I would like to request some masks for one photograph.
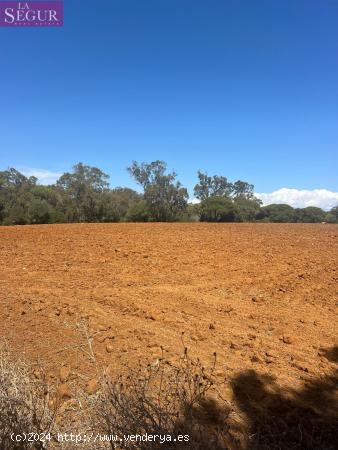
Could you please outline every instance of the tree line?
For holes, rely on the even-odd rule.
[[[0,172],[0,225],[11,225],[87,222],[163,222],[186,221],[225,222],[297,222],[316,223],[321,222],[338,223],[338,205],[327,212],[317,207],[295,208],[285,204],[274,204],[263,207],[261,201],[255,197],[253,185],[241,180],[230,182],[225,176],[211,175],[198,170],[198,181],[194,188],[194,196],[200,203],[190,204],[187,189],[178,181],[176,172],[168,172],[166,162],[156,161],[149,163],[139,163],[135,161],[127,169],[131,176],[142,187],[142,194],[127,187],[110,188],[108,175],[98,168],[79,163],[73,166],[73,171],[65,173],[53,184],[47,186],[39,184],[36,177],[28,177],[13,168]]]

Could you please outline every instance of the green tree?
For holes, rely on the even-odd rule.
[[[319,223],[323,221],[325,217],[325,213],[321,208],[315,207],[310,206],[310,207],[296,209],[295,212],[296,220],[297,222],[308,223]]]
[[[195,204],[189,203],[187,209],[186,216],[185,218],[187,222],[198,222],[200,219],[200,206],[199,204]]]
[[[30,222],[27,213],[28,207],[33,197],[30,190],[36,185],[37,179],[34,177],[26,177],[14,168],[10,168],[10,169],[0,172],[0,218],[3,223],[9,225],[22,225]]]
[[[228,197],[231,195],[233,188],[232,184],[228,182],[227,178],[223,176],[213,175],[215,176],[208,176],[208,174],[198,170],[199,183],[196,184],[194,188],[194,194],[196,198],[202,201],[214,196],[221,196]]]
[[[16,203],[7,209],[6,212],[5,216],[3,220],[3,224],[8,225],[24,225],[28,223],[27,213],[26,208],[21,205]]]
[[[234,200],[234,220],[237,222],[251,222],[255,220],[260,211],[261,205],[261,201],[255,198],[250,199],[243,197],[239,197]]]
[[[126,220],[126,217],[129,210],[133,205],[139,202],[142,197],[139,193],[129,188],[118,187],[103,193],[103,198],[105,214],[105,221],[117,221]],[[110,219],[114,217],[114,220]]]
[[[209,176],[205,173],[198,171],[199,182],[195,185],[194,192],[195,197],[201,200],[200,208],[201,212],[201,220],[220,221],[236,221],[240,222],[249,221],[253,221],[260,209],[261,201],[254,197],[253,191],[254,187],[252,184],[239,180],[234,183],[230,183],[225,176]],[[219,212],[216,211],[217,207],[221,208]]]
[[[329,211],[329,215],[330,213],[334,218],[334,222],[332,223],[338,223],[338,205],[334,207]]]
[[[132,204],[129,209],[126,215],[126,220],[129,222],[147,222],[150,220],[151,216],[148,206],[146,201],[142,199],[136,203]]]
[[[109,187],[109,176],[99,169],[98,168],[89,166],[82,163],[78,163],[73,166],[73,172],[71,173],[66,172],[57,180],[57,185],[63,188],[68,190],[73,195],[77,198],[81,198],[82,193],[89,187],[91,189],[96,192],[102,192]]]
[[[290,205],[284,204],[272,204],[261,208],[261,210],[257,217],[257,218],[262,220],[266,219],[270,222],[278,222],[282,223],[293,222],[295,221],[295,211]]]
[[[57,186],[63,190],[68,196],[65,207],[65,214],[70,221],[89,222],[94,222],[102,220],[104,213],[104,207],[101,194],[107,190],[109,186],[109,176],[96,167],[87,166],[82,163],[74,165],[72,173],[65,173],[57,180]]]
[[[204,222],[233,222],[235,218],[235,209],[234,204],[230,199],[223,196],[212,196],[202,201],[200,205],[200,220]]]
[[[39,200],[44,200],[49,203],[49,204],[55,208],[61,208],[63,201],[63,199],[62,190],[53,185],[49,186],[40,185],[36,185],[30,189],[31,194],[36,198],[41,199]]]
[[[238,180],[232,184],[233,189],[232,191],[234,199],[253,199],[254,197],[253,191],[255,186],[244,181]]]
[[[10,167],[8,170],[0,172],[0,190],[5,189],[12,189],[29,188],[36,185],[37,179],[36,177],[27,177],[15,169]]]
[[[188,191],[176,180],[177,174],[174,172],[166,173],[167,167],[165,162],[158,160],[150,163],[138,163],[134,161],[131,166],[127,169],[136,181],[143,187],[144,191],[143,197],[148,207],[152,220],[165,222],[177,220],[187,209]]]
[[[337,223],[336,217],[332,213],[328,212],[325,216],[325,222],[330,223]]]
[[[50,204],[46,200],[42,200],[37,198],[33,198],[30,203],[28,207],[27,214],[29,221],[29,223],[34,224],[43,224],[51,222],[52,214],[52,208]]]

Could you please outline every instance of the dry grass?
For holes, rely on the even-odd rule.
[[[27,366],[23,363],[13,361],[6,346],[2,345],[0,349],[0,447],[2,450],[25,449],[43,449],[48,446],[40,441],[32,442],[16,442],[11,439],[11,435],[20,435],[32,433],[41,435],[50,433],[54,428],[56,413],[52,413],[48,408],[49,396],[49,390],[46,383],[34,379],[31,375]]]
[[[120,376],[117,381],[111,381],[109,377],[105,376],[102,383],[103,387],[99,400],[97,411],[98,426],[105,434],[122,436],[131,434],[138,435],[158,435],[162,436],[162,443],[159,438],[154,442],[136,442],[124,441],[120,444],[120,448],[127,449],[179,449],[183,448],[196,449],[228,449],[229,438],[227,421],[230,411],[229,405],[223,400],[214,383],[215,379],[214,374],[216,359],[215,354],[213,364],[209,370],[205,369],[199,361],[191,360],[186,348],[179,364],[176,368],[162,359],[158,359],[154,364],[125,376]],[[163,437],[168,437],[164,445]],[[180,434],[182,441],[177,441]],[[176,442],[168,439],[177,439]]]
[[[229,438],[227,422],[230,408],[222,399],[214,383],[214,373],[216,361],[216,354],[209,370],[205,369],[199,361],[192,360],[185,348],[178,366],[173,366],[161,358],[145,368],[122,375],[116,380],[112,380],[103,369],[98,368],[100,387],[98,394],[89,397],[78,391],[75,409],[67,416],[66,403],[55,404],[55,391],[52,395],[47,384],[32,377],[28,366],[22,363],[13,362],[8,351],[2,348],[0,352],[0,450],[61,448],[70,450],[74,444],[57,442],[57,433],[68,433],[112,435],[122,438],[122,442],[93,442],[86,448],[97,449],[179,449],[183,448],[196,449],[227,449],[226,443]],[[10,435],[21,435],[25,433],[50,434],[51,441],[27,443],[14,443]],[[127,435],[156,436],[154,442],[123,439]],[[89,344],[90,354],[92,350]]]
[[[99,391],[92,395],[85,394],[81,390],[74,392],[76,399],[68,400],[72,406],[66,402],[55,403],[56,395],[43,380],[32,377],[28,365],[12,361],[8,350],[4,347],[0,348],[0,450],[53,449],[73,450],[76,444],[58,441],[57,433],[70,433],[118,436],[122,441],[100,441],[77,445],[76,448],[89,448],[93,450],[117,449],[134,450],[160,449],[167,450],[181,449],[202,450],[268,449],[285,450],[294,449],[331,450],[335,448],[338,417],[336,398],[337,372],[320,380],[315,379],[302,390],[293,392],[292,397],[286,395],[275,382],[266,376],[259,376],[254,371],[241,373],[233,379],[234,402],[237,414],[221,396],[215,374],[216,353],[210,366],[206,368],[197,360],[191,358],[185,346],[179,363],[175,366],[161,357],[154,363],[112,379],[96,361],[88,334],[85,332],[90,360],[96,365]],[[11,434],[33,433],[51,433],[51,441],[29,443],[25,442],[16,443],[11,440]],[[337,347],[325,351],[331,362],[337,362]],[[246,426],[242,427],[236,418],[238,413],[245,419]],[[151,441],[144,436],[158,436]],[[133,434],[135,439],[123,439]]]

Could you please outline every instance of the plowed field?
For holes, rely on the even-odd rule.
[[[334,369],[332,350],[336,344],[337,330],[338,230],[336,225],[270,224],[72,224],[16,227],[1,227],[0,232],[0,299],[1,333],[15,354],[49,371],[51,377],[63,366],[69,367],[81,383],[87,376],[89,364],[80,324],[86,324],[98,359],[108,364],[112,371],[154,360],[161,355],[162,345],[166,359],[175,360],[182,351],[182,338],[191,353],[207,363],[217,351],[217,376],[226,378],[247,369],[270,375],[282,385],[298,387],[304,380],[326,376]]]

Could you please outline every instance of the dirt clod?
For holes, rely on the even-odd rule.
[[[86,386],[86,392],[90,395],[92,395],[96,393],[99,389],[100,385],[98,380],[94,378],[94,379],[89,380]]]
[[[65,383],[69,377],[70,373],[70,371],[69,367],[61,367],[59,373],[59,378],[61,382],[61,383]]]

